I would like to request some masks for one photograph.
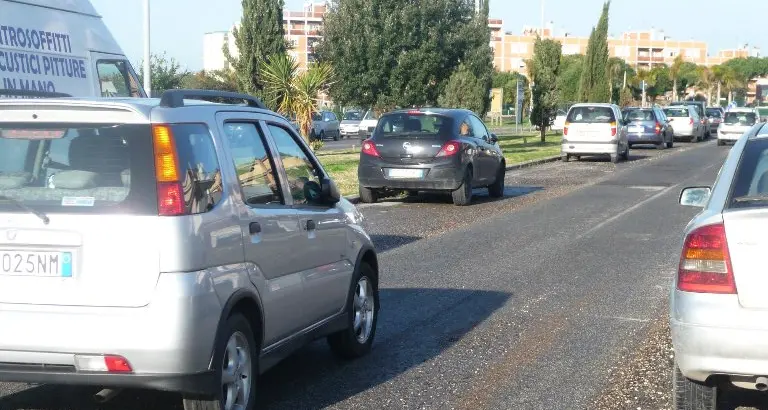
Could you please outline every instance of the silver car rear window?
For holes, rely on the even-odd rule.
[[[609,107],[595,106],[586,106],[582,107],[573,107],[568,114],[567,121],[571,123],[610,123],[616,121],[613,110]]]
[[[8,202],[12,200],[45,212],[89,213],[120,212],[146,214],[157,214],[151,130],[148,125],[108,124],[6,124],[0,125],[0,212],[17,211],[18,206]]]

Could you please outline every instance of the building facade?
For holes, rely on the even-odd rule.
[[[662,64],[671,65],[679,54],[686,61],[700,65],[710,66],[720,64],[733,58],[759,55],[759,50],[746,47],[730,50],[723,50],[713,57],[709,55],[707,43],[695,40],[674,40],[665,35],[663,31],[649,30],[622,33],[619,38],[608,38],[609,56],[622,58],[637,69],[649,69]],[[522,34],[518,35],[502,32],[503,20],[489,19],[489,25],[492,31],[491,45],[494,51],[494,64],[501,71],[526,71],[525,61],[532,58],[535,38],[542,32],[539,28],[524,27]],[[586,54],[589,38],[585,37],[575,37],[565,33],[555,35],[551,24],[543,30],[543,37],[553,39],[561,42],[563,55]]]
[[[612,57],[620,57],[638,69],[649,69],[656,65],[664,64],[671,65],[679,54],[684,60],[700,65],[717,65],[733,58],[759,55],[759,50],[746,47],[721,51],[710,57],[707,43],[695,40],[676,40],[666,36],[662,30],[628,31],[617,38],[609,38],[609,52]],[[588,37],[575,37],[566,32],[556,34],[551,22],[547,27],[524,27],[521,34],[514,34],[504,31],[502,19],[489,19],[488,23],[491,31],[490,44],[494,53],[494,64],[498,70],[508,72],[514,71],[526,73],[525,61],[532,58],[534,40],[538,35],[561,42],[563,55],[586,54]],[[329,2],[306,2],[302,11],[284,11],[283,22],[286,38],[291,47],[289,53],[297,62],[302,71],[314,60],[314,48],[321,39],[323,18],[329,7]],[[222,50],[226,45],[233,55],[237,54],[231,30],[224,32],[206,33],[204,40],[204,70],[217,70],[229,68]],[[479,9],[486,0],[475,0],[475,6]]]

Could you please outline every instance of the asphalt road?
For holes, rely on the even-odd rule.
[[[503,200],[491,200],[479,189],[476,205],[458,208],[444,196],[421,196],[361,206],[366,226],[380,251],[382,308],[373,353],[357,362],[343,362],[333,358],[323,341],[314,343],[265,374],[260,381],[260,406],[271,409],[360,408],[552,409],[579,408],[620,409],[660,409],[669,406],[668,362],[670,354],[664,320],[668,287],[676,269],[681,230],[697,210],[677,206],[677,197],[682,186],[712,182],[729,149],[712,143],[678,144],[673,150],[633,149],[631,161],[615,165],[599,160],[548,164],[507,173],[507,191]],[[5,384],[0,386],[0,409],[96,409],[88,397],[94,390]],[[181,408],[175,395],[126,391],[102,409]]]

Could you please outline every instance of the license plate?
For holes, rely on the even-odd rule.
[[[62,252],[10,251],[0,250],[0,275],[13,276],[61,277],[72,277],[72,257],[70,252]]]
[[[629,127],[628,129],[628,132],[633,133],[643,133],[645,129],[641,126],[637,126],[633,127]]]
[[[389,178],[423,178],[423,170],[419,169],[389,169],[388,174]]]

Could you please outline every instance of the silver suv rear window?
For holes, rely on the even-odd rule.
[[[0,212],[19,212],[18,205],[8,201],[13,201],[43,212],[78,213],[92,213],[119,212],[145,214],[157,214],[156,194],[151,130],[149,125],[103,124],[6,124],[0,125]]]

